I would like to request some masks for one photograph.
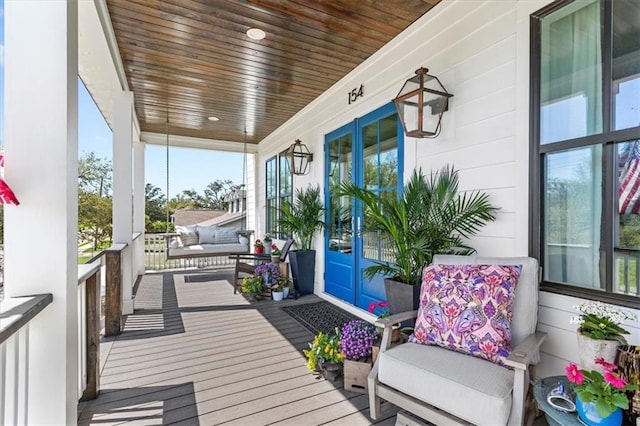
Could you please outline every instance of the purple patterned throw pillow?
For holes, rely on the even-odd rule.
[[[516,284],[521,271],[522,265],[431,265],[424,268],[420,298],[420,305],[414,331],[409,341],[422,344],[436,345],[504,365],[502,359],[508,357],[511,349],[511,333],[510,328]]]

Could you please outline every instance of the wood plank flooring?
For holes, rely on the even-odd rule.
[[[367,396],[345,391],[341,382],[333,383],[316,377],[306,367],[303,352],[313,335],[279,308],[288,304],[316,302],[316,296],[305,296],[297,300],[248,302],[242,295],[232,293],[231,271],[204,271],[183,271],[145,275],[136,294],[134,314],[128,317],[122,335],[103,343],[103,365],[100,396],[96,400],[81,404],[78,421],[80,425],[114,425],[118,424],[157,425],[179,424],[184,425],[321,425],[369,425],[373,423],[368,414]],[[395,424],[395,412],[391,411],[377,425],[391,425]]]

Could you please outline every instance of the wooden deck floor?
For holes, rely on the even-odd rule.
[[[258,425],[276,424],[287,425],[367,425],[373,423],[368,416],[368,401],[366,395],[343,391],[341,383],[335,384],[315,377],[306,367],[302,351],[313,335],[280,309],[285,304],[314,302],[319,298],[307,295],[297,300],[247,302],[243,296],[233,294],[230,271],[182,271],[145,276],[140,284],[135,301],[135,313],[127,318],[123,334],[103,345],[105,355],[100,397],[83,405],[79,415],[79,425],[105,425],[129,423],[139,425],[179,424],[190,425],[215,425],[219,424]],[[394,412],[377,424],[390,425],[395,423]]]

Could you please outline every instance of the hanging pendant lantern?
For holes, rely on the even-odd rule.
[[[313,154],[309,150],[306,145],[302,143],[300,139],[296,139],[294,143],[286,150],[284,154],[288,159],[292,173],[296,175],[305,175],[309,172],[310,164],[313,160]]]
[[[448,109],[448,99],[454,95],[448,93],[437,77],[428,74],[428,69],[420,68],[414,72],[417,75],[407,80],[394,100],[395,105],[406,135],[417,138],[436,138],[440,132],[442,115]]]

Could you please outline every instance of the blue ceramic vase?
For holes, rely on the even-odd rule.
[[[622,424],[623,416],[623,411],[619,408],[608,416],[603,418],[597,411],[594,404],[582,402],[577,396],[576,399],[576,410],[581,421],[588,426],[619,426]]]

